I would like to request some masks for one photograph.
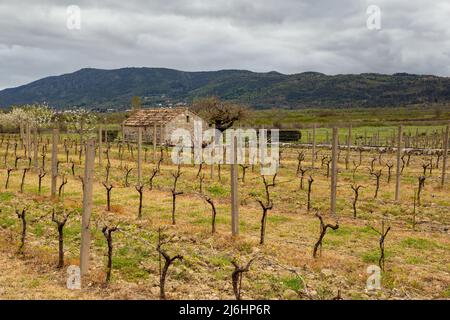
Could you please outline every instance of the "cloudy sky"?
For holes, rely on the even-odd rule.
[[[297,73],[307,71],[316,71],[329,74],[370,72],[387,73],[404,72],[450,76],[450,0],[342,0],[338,1],[312,0],[107,0],[0,0],[0,88],[13,87],[48,76],[72,72],[85,67],[113,69],[130,66],[165,67],[189,71],[231,69],[245,69],[262,72],[275,70],[284,73]],[[381,11],[381,30],[371,30],[367,27],[368,5],[377,5]],[[80,29],[69,29],[66,24],[75,21],[66,9],[71,5],[77,5],[81,11]]]

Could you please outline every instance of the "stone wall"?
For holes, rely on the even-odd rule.
[[[173,131],[179,128],[185,129],[189,131],[193,139],[194,136],[194,121],[202,121],[202,131],[209,129],[209,125],[198,116],[189,111],[184,112],[179,114],[173,119],[161,127],[161,125],[157,125],[156,130],[156,136],[158,146],[162,142],[170,141],[170,138]],[[138,127],[132,127],[124,126],[125,141],[136,142],[138,133]],[[153,141],[154,126],[149,126],[147,127],[143,127],[143,143],[152,143]]]

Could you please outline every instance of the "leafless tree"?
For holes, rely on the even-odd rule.
[[[402,174],[406,165],[406,161],[405,158],[407,155],[405,152],[401,157],[402,164],[401,168],[401,172]]]
[[[439,169],[440,158],[443,156],[443,151],[438,151],[436,154],[437,156],[435,168],[438,169]]]
[[[266,180],[265,176],[261,176],[264,184],[265,193],[265,197],[264,201],[260,199],[257,199],[257,201],[260,205],[262,209],[263,212],[261,220],[260,239],[260,244],[264,244],[267,218],[267,214],[273,207],[273,202],[270,197],[270,188],[275,187],[275,180],[277,175],[276,174],[272,176],[272,182],[270,183]]]
[[[249,166],[245,164],[240,164],[240,166],[242,169],[242,182],[245,183],[245,180],[246,170]]]
[[[107,211],[111,211],[110,201],[111,197],[111,190],[112,190],[114,186],[112,184],[108,184],[105,182],[102,183],[106,190],[107,196]]]
[[[215,128],[221,131],[224,131],[229,128],[237,121],[241,121],[247,117],[249,113],[248,109],[246,107],[233,103],[220,101],[220,99],[216,97],[208,97],[206,98],[199,99],[193,102],[191,109],[203,118],[209,123],[215,125]]]
[[[142,217],[142,212],[143,196],[143,192],[144,186],[142,185],[138,185],[134,187],[139,194],[139,203],[138,214],[138,218],[141,219]]]
[[[215,205],[212,198],[206,195],[203,195],[203,196],[205,200],[211,207],[212,213],[211,218],[212,216],[212,223],[211,221],[212,226],[212,230],[211,232],[213,235],[216,231],[216,215],[217,213]]]
[[[129,183],[128,181],[129,175],[133,169],[134,168],[128,168],[128,165],[126,165],[125,168],[126,173],[125,176],[125,187],[129,187]]]
[[[70,162],[71,164],[71,168],[72,176],[75,176],[75,163],[71,158]]]
[[[310,175],[308,179],[308,188],[307,205],[307,211],[309,212],[311,208],[311,198],[312,184],[314,181],[314,180],[311,175]]]
[[[25,244],[26,237],[27,225],[26,217],[27,209],[23,207],[22,211],[15,209],[15,212],[19,220],[20,219],[22,223],[22,225],[21,240],[19,248],[19,253],[23,253],[24,248]]]
[[[113,245],[112,233],[117,231],[120,229],[116,226],[113,227],[105,226],[102,228],[102,232],[107,242],[108,248],[108,252],[107,254],[108,258],[106,276],[105,283],[106,287],[109,283],[111,278],[112,266]]]
[[[199,168],[196,175],[196,178],[198,178],[201,174],[203,166],[203,161],[199,164]],[[195,163],[194,164],[195,166]]]
[[[178,180],[180,177],[181,176],[180,165],[178,165],[177,170],[176,172],[172,173],[174,180],[173,186],[171,190],[172,196],[172,224],[175,225],[176,223],[175,215],[176,205],[176,197],[179,195],[183,194],[183,192],[177,192],[176,189]]]
[[[423,174],[424,177],[426,174],[427,169],[433,164],[430,162],[422,162]]]
[[[302,161],[304,161],[305,157],[305,155],[303,151],[299,151],[297,157],[297,162],[298,160],[296,175],[298,176],[299,172],[300,173],[302,165]]]
[[[256,260],[256,257],[253,257],[245,266],[241,267],[236,261],[237,260],[232,260],[231,262],[235,268],[232,273],[232,282],[233,290],[236,300],[241,300],[241,294],[242,282],[243,274],[247,272],[249,272],[251,264]]]
[[[62,181],[60,186],[59,189],[59,196],[60,198],[63,194],[64,186],[68,183],[68,179],[63,175],[62,177]]]
[[[29,170],[29,168],[24,168],[23,171],[21,183],[20,188],[20,192],[23,193],[23,191],[25,180],[26,174]]]
[[[388,167],[388,172],[387,183],[390,183],[391,179],[391,175],[392,169],[394,165],[391,161],[387,161],[386,163],[387,169]]]
[[[17,170],[18,168],[18,161],[23,158],[20,156],[15,156],[14,168]]]
[[[13,168],[6,168],[6,178],[5,187],[6,191],[8,189],[9,181],[9,177],[11,176],[11,172],[15,171],[14,170]]]
[[[417,205],[420,206],[421,204],[421,193],[424,187],[425,187],[425,182],[426,178],[425,176],[421,176],[418,178],[419,184],[417,194]]]
[[[375,200],[377,198],[380,185],[380,180],[382,173],[382,169],[375,171],[374,170],[370,170],[370,175],[374,176],[376,179],[376,187],[374,197]]]
[[[356,206],[359,196],[359,192],[360,188],[364,188],[364,186],[355,184],[352,184],[351,187],[354,192],[354,198],[352,206],[353,204],[353,215],[355,219],[357,216],[357,210]]]
[[[165,285],[168,271],[170,266],[177,260],[183,261],[183,256],[178,254],[172,257],[167,253],[167,251],[162,248],[165,245],[170,243],[173,239],[173,237],[168,237],[161,234],[161,229],[159,229],[158,243],[156,249],[160,255],[160,260],[162,256],[164,259],[164,266],[160,266],[160,299],[165,300],[166,298],[165,289]]]
[[[160,172],[161,168],[161,164],[163,163],[164,159],[164,155],[163,151],[164,152],[162,148],[160,150],[160,156],[156,166],[158,173]]]
[[[297,176],[299,172],[300,174],[300,190],[303,190],[304,188],[304,176],[305,174],[308,170],[301,167],[296,170],[298,170],[297,172]]]
[[[149,182],[149,189],[152,190],[153,188],[153,182],[154,178],[158,175],[159,171],[157,168],[155,168],[152,170],[152,174],[150,175]]]
[[[58,232],[58,239],[59,247],[58,245],[59,250],[58,263],[57,268],[62,268],[64,265],[64,243],[63,230],[66,223],[70,215],[70,212],[62,216],[62,220],[58,220],[56,217],[55,213],[55,209],[53,209],[52,216],[52,222],[56,223]]]
[[[315,216],[319,219],[320,223],[320,233],[319,238],[315,245],[314,246],[313,253],[313,257],[316,258],[318,257],[318,252],[319,250],[319,255],[321,255],[322,249],[322,244],[324,236],[325,236],[328,229],[336,230],[340,227],[337,221],[335,225],[329,224],[325,224],[323,220],[323,218],[319,213],[317,210]]]
[[[388,233],[391,229],[391,227],[388,227],[385,231],[385,222],[383,219],[382,222],[381,231],[377,230],[371,226],[369,227],[373,230],[378,234],[380,235],[379,243],[380,251],[379,266],[382,271],[386,270],[385,269],[385,239]]]
[[[46,172],[42,167],[39,171],[38,178],[38,193],[41,194],[42,183],[42,179],[45,177],[46,173]]]

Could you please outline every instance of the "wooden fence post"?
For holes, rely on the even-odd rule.
[[[37,126],[34,127],[33,140],[33,155],[34,169],[37,173],[38,169],[38,131]]]
[[[347,149],[345,161],[346,169],[347,170],[349,169],[350,153],[351,144],[352,136],[352,126],[350,125],[349,127],[347,141]]]
[[[102,127],[103,126],[99,125],[98,138],[98,157],[99,165],[101,168],[102,164],[102,138],[103,140],[102,133]]]
[[[330,214],[335,215],[336,213],[336,200],[337,178],[337,168],[338,146],[338,129],[335,127],[333,127],[332,144],[332,158],[331,179],[331,185],[330,206]]]
[[[138,180],[138,186],[141,186],[142,184],[142,127],[138,127],[138,142],[137,140],[138,147],[137,162]]]
[[[23,149],[25,136],[24,134],[24,130],[23,123],[21,120],[19,124],[20,136],[20,140],[21,144],[20,145],[21,149]]]
[[[446,178],[446,172],[447,162],[448,152],[449,132],[449,125],[447,125],[443,141],[443,146],[444,152],[443,156],[442,173],[441,182],[441,186],[444,187]]]
[[[156,122],[155,120],[153,127],[153,162],[156,163],[156,159],[157,145],[157,127]]]
[[[400,197],[400,192],[401,172],[401,159],[402,147],[401,149],[402,141],[402,126],[398,126],[397,141],[397,145],[396,174],[396,182],[395,197],[395,201],[399,201]]]
[[[312,160],[311,165],[313,170],[315,166],[315,161],[316,143],[316,124],[313,124],[312,139]]]
[[[80,262],[80,270],[82,276],[87,274],[89,266],[90,236],[90,219],[92,211],[92,207],[93,187],[94,165],[95,159],[95,144],[94,139],[89,139],[86,146],[85,163],[83,198],[82,225],[81,232]]]
[[[238,200],[238,175],[237,152],[237,137],[234,135],[230,138],[234,140],[227,143],[233,144],[233,148],[232,153],[233,160],[230,166],[231,180],[231,201],[232,217],[231,221],[232,227],[232,235],[236,237],[239,233],[239,223]]]
[[[58,163],[57,165],[58,157],[58,150],[59,134],[59,130],[56,128],[53,129],[52,138],[52,157],[51,170],[52,168],[51,177],[51,196],[54,197],[56,196],[57,183],[58,169]]]
[[[211,145],[212,149],[211,155],[212,159],[211,159],[212,161],[210,171],[210,179],[213,180],[214,180],[214,169],[215,151],[215,142],[216,136],[215,125],[213,125],[212,128],[214,131],[214,138]]]
[[[31,158],[31,139],[30,128],[30,124],[27,120],[26,127],[26,144],[27,156]]]

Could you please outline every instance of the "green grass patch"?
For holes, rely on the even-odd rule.
[[[433,241],[427,239],[419,238],[407,238],[401,241],[401,247],[405,248],[424,249],[431,249],[439,247],[439,245]]]

